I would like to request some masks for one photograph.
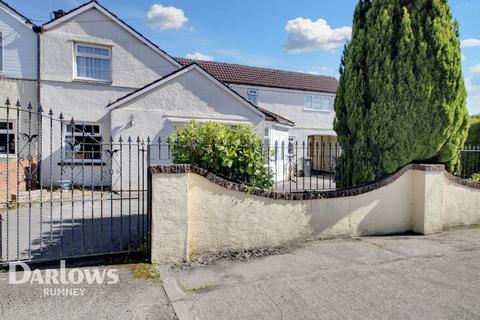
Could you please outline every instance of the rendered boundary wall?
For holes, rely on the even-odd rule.
[[[220,178],[202,169],[186,165],[162,165],[149,168],[151,188],[152,234],[152,261],[168,263],[177,263],[189,260],[193,256],[224,251],[283,245],[306,240],[347,236],[384,235],[412,231],[422,234],[435,233],[453,227],[480,224],[480,185],[466,182],[448,174],[442,165],[415,165],[406,166],[394,174],[375,183],[356,188],[323,192],[281,193],[258,190],[245,190],[243,186]]]

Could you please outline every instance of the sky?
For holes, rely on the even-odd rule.
[[[100,0],[100,3],[148,38],[172,56],[198,58],[203,59],[327,75],[337,77],[343,45],[350,38],[353,12],[357,0],[163,0]],[[460,23],[463,59],[463,67],[468,96],[467,106],[471,114],[480,114],[480,31],[478,20],[480,13],[480,0],[449,0],[454,16]],[[67,11],[85,2],[81,0],[6,0],[9,4],[38,24],[48,21],[52,10],[62,9]]]

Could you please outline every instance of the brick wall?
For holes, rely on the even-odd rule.
[[[0,202],[5,202],[7,199],[7,193],[9,194],[8,199],[11,200],[11,195],[16,194],[17,190],[17,165],[18,167],[18,171],[19,181],[18,188],[19,192],[27,191],[28,183],[25,182],[24,177],[30,171],[29,165],[29,161],[23,160],[18,161],[15,159],[9,159],[7,166],[7,159],[0,159]],[[36,172],[36,164],[34,161],[31,168],[33,175],[33,179],[31,185],[32,190],[37,188],[36,180],[37,175]],[[7,188],[7,176],[8,178],[8,191]]]

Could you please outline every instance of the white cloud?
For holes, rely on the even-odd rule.
[[[201,60],[206,61],[210,61],[214,60],[213,56],[206,55],[198,52],[194,52],[196,53],[187,54],[185,57],[188,59]]]
[[[472,74],[465,79],[466,85],[466,89],[468,94],[467,99],[467,107],[471,115],[472,114],[480,114],[480,64],[479,64],[469,69]]]
[[[318,67],[311,67],[313,68],[306,70],[308,71],[300,70],[298,72],[310,74],[315,75],[324,75],[328,73],[329,72],[329,68],[325,66],[322,66]]]
[[[256,54],[237,49],[225,48],[219,48],[217,49],[212,49],[215,54],[221,56],[223,60],[223,58],[228,57],[228,60],[234,63],[244,64],[252,66],[267,67],[275,66],[278,62],[278,60],[269,55],[264,55]]]
[[[461,44],[462,48],[480,47],[480,39],[475,39],[471,38],[473,39],[466,39],[461,41]]]
[[[478,114],[480,114],[480,85],[475,85],[473,79],[471,79],[468,82],[469,79],[467,79],[466,89],[468,94],[467,99],[467,107],[471,115]]]
[[[300,17],[287,22],[285,29],[288,34],[285,46],[286,50],[291,53],[299,53],[311,51],[331,51],[343,46],[345,42],[351,38],[352,28],[346,26],[334,29],[332,29],[326,20],[320,18],[315,21],[309,19],[305,19]]]
[[[473,73],[480,73],[480,64],[478,64],[475,66],[470,68],[470,71]]]
[[[182,9],[179,9],[171,6],[165,7],[159,4],[153,4],[149,10],[146,15],[146,22],[150,27],[155,28],[159,28],[163,30],[168,29],[178,29],[182,27],[188,20],[184,13]]]

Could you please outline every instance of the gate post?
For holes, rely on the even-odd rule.
[[[444,206],[443,185],[444,173],[445,167],[442,165],[417,165],[413,183],[413,214],[412,227],[413,231],[424,235],[442,232],[443,228],[442,222]]]
[[[151,180],[151,216],[152,214],[151,227],[152,232],[151,239],[151,258],[153,262],[168,263],[180,263],[188,261],[189,257],[188,232],[188,173],[162,173],[162,166],[154,166],[150,168],[152,177]]]

